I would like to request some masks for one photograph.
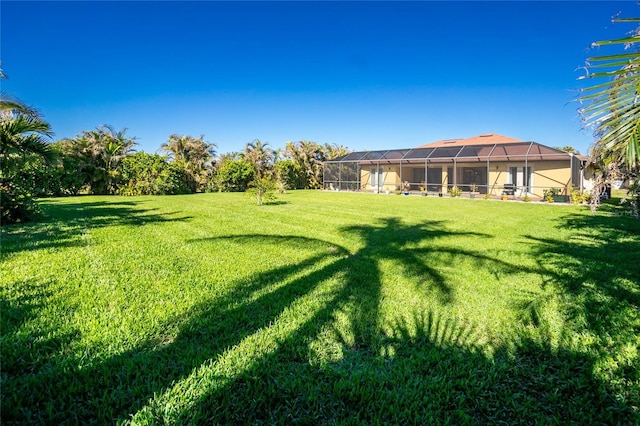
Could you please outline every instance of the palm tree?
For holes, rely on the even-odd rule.
[[[326,160],[330,160],[339,157],[343,156],[351,152],[350,150],[342,145],[332,144],[325,144],[324,146],[325,150],[325,154]]]
[[[306,141],[302,140],[294,143],[289,141],[286,146],[287,155],[297,164],[303,172],[305,180],[305,187],[312,189],[317,189],[322,187],[323,163],[327,158],[327,149],[315,142]]]
[[[48,163],[53,163],[57,156],[48,141],[52,136],[51,126],[46,122],[38,112],[19,101],[0,93],[0,203],[2,207],[0,214],[0,225],[30,220],[37,214],[38,210],[31,197],[31,193],[33,189],[17,178],[18,174],[24,166],[27,157],[37,156],[43,159]],[[0,69],[0,78],[6,78],[5,74]]]
[[[275,156],[274,151],[270,148],[268,143],[263,143],[257,139],[252,142],[246,144],[244,152],[244,158],[254,169],[258,178],[262,178],[268,175],[273,165]]]
[[[160,151],[167,153],[169,157],[179,164],[183,166],[194,185],[193,191],[204,189],[210,178],[212,165],[215,154],[216,144],[204,141],[204,134],[196,138],[195,136],[171,134],[165,144],[160,147]]]
[[[163,143],[160,148],[159,151],[167,153],[168,157],[178,162],[186,163],[185,144],[186,146],[188,136],[180,136],[176,134],[171,134],[168,138],[167,142]]]
[[[0,112],[12,111],[25,113],[29,114],[37,112],[19,100],[12,97],[0,91]],[[8,79],[0,67],[0,79]]]
[[[40,156],[48,163],[53,163],[56,157],[55,153],[52,149],[47,139],[51,138],[53,133],[49,124],[43,120],[41,116],[33,114],[29,114],[13,110],[11,111],[4,111],[0,113],[0,163],[3,175],[19,165],[17,161],[27,155],[32,154]]]
[[[79,175],[84,176],[85,182],[90,188],[92,193],[99,194],[114,193],[119,175],[119,165],[123,158],[132,154],[136,145],[135,138],[126,136],[127,129],[115,130],[111,125],[102,125],[94,130],[83,131],[73,139],[67,139],[60,142],[61,149],[63,153],[72,157],[76,160]]]
[[[601,170],[592,199],[594,207],[598,204],[599,196],[608,180],[618,178],[623,180],[636,178],[640,171],[640,89],[640,56],[637,45],[640,41],[640,26],[627,37],[619,39],[595,42],[592,46],[624,46],[625,52],[587,58],[586,75],[580,79],[604,78],[608,80],[583,89],[579,100],[586,104],[580,111],[586,127],[592,129],[596,140],[591,150],[592,163]],[[615,18],[613,22],[639,23],[640,18]],[[637,188],[635,198],[639,197]],[[637,214],[637,203],[635,207]]]
[[[4,174],[9,172],[9,168],[13,169],[19,165],[15,160],[30,154],[38,155],[51,164],[57,158],[48,141],[53,135],[51,127],[36,110],[19,101],[0,92],[0,173]],[[6,78],[5,74],[0,70],[0,78]]]

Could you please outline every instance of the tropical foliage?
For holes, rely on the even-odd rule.
[[[122,195],[161,195],[184,194],[191,192],[190,179],[185,168],[180,164],[175,162],[169,162],[167,158],[158,154],[150,154],[143,152],[139,152],[123,159],[121,167],[121,181],[117,192]]]
[[[302,183],[303,178],[301,169],[299,165],[290,159],[284,159],[275,163],[274,168],[275,174],[279,183],[280,183],[285,190],[303,188]]]
[[[133,149],[136,144],[135,138],[131,138],[126,135],[127,129],[117,130],[107,124],[93,130],[81,132],[76,138],[64,140],[60,142],[61,149],[64,154],[74,159],[76,164],[76,171],[89,193],[96,194],[117,194],[117,184],[121,177],[119,167],[122,160],[133,153]]]
[[[189,179],[192,192],[201,192],[206,188],[211,178],[211,167],[216,151],[215,152],[216,145],[205,141],[203,135],[196,138],[195,136],[171,134],[166,142],[161,146],[160,151],[167,153],[170,159],[183,168]]]
[[[568,145],[564,145],[566,146],[558,147],[554,147],[554,149],[555,149],[569,153],[578,154],[579,154],[579,152],[575,147]]]
[[[285,149],[285,156],[296,164],[301,171],[301,177],[303,180],[303,188],[318,189],[322,188],[323,176],[323,162],[346,154],[348,151],[344,146],[326,144],[322,145],[315,142],[306,141],[302,140],[297,142],[288,142]]]
[[[255,199],[258,205],[263,205],[263,203],[271,201],[275,199],[275,193],[277,181],[273,177],[270,176],[258,177],[248,184],[247,194]]]
[[[0,113],[0,164],[4,172],[18,168],[22,159],[27,155],[34,154],[39,156],[48,161],[52,162],[55,158],[55,154],[50,145],[48,140],[53,134],[50,126],[37,112],[20,110],[5,110]]]
[[[594,47],[615,49],[612,53],[588,58],[584,79],[599,79],[599,82],[583,90],[579,99],[586,105],[580,110],[586,126],[592,129],[596,140],[591,151],[592,161],[600,171],[596,189],[591,196],[595,207],[606,184],[615,179],[634,181],[638,179],[640,168],[640,99],[638,95],[640,84],[640,56],[637,45],[640,41],[640,26],[627,36],[619,39],[594,42]],[[637,217],[638,190],[631,194],[631,205]],[[639,24],[640,18],[616,18],[614,22]]]
[[[264,143],[257,139],[252,142],[245,145],[244,156],[243,156],[245,160],[253,169],[257,178],[262,178],[268,176],[272,171],[275,154],[268,143]]]
[[[31,220],[40,211],[32,197],[33,188],[25,184],[19,175],[25,164],[34,159],[50,163],[55,161],[56,155],[49,142],[53,134],[50,126],[37,111],[17,100],[0,93],[0,224],[7,224]],[[0,79],[6,77],[0,69]]]
[[[250,182],[255,178],[255,170],[248,163],[238,156],[226,156],[219,164],[217,168],[213,179],[210,186],[210,191],[229,192],[241,192],[246,191]]]

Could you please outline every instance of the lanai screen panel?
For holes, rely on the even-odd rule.
[[[454,159],[461,149],[458,145],[457,147],[436,147],[432,153],[429,158],[429,163],[453,163]]]
[[[471,145],[469,146],[464,146],[457,156],[457,160],[462,161],[468,162],[472,162],[479,161],[486,162],[495,146],[496,145]]]
[[[382,161],[380,162],[393,163],[399,163],[410,150],[408,149],[404,149],[402,150],[391,150],[386,153],[385,154],[381,159]]]
[[[513,144],[502,144],[496,145],[490,157],[490,161],[525,161],[526,158],[531,147],[532,143],[515,143]]]
[[[388,151],[389,150],[385,150],[383,151],[370,151],[366,152],[362,158],[360,159],[360,163],[363,164],[378,164],[379,160],[383,158],[384,156]]]
[[[360,185],[360,168],[359,163],[355,162],[344,162],[340,163],[339,176],[340,177],[339,188],[342,190],[349,190],[354,191],[359,189]]]
[[[403,163],[405,162],[409,164],[424,163],[427,158],[431,155],[435,148],[417,148],[409,150],[403,159]]]
[[[566,160],[568,155],[566,152],[558,150],[537,144],[533,144],[532,148],[529,153],[528,160],[531,161],[537,161],[562,160]]]
[[[323,169],[323,180],[326,187],[330,183],[334,184],[334,186],[339,183],[340,177],[340,167],[342,163],[337,161],[333,162],[325,162]]]
[[[347,154],[344,156],[340,157],[330,160],[331,161],[344,161],[342,162],[351,161],[358,161],[362,159],[367,153],[368,152],[354,152]]]

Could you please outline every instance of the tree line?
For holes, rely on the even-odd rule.
[[[246,144],[243,151],[217,155],[216,144],[206,141],[203,135],[197,136],[172,134],[159,148],[158,153],[136,152],[136,138],[127,135],[127,129],[117,130],[107,124],[81,132],[75,137],[51,142],[53,134],[50,126],[39,112],[17,100],[3,94],[0,100],[0,193],[1,225],[31,220],[39,212],[34,197],[86,194],[107,195],[159,195],[186,194],[200,192],[258,190],[258,196],[277,188],[282,191],[292,189],[317,189],[322,187],[323,161],[348,153],[346,147],[306,141],[288,142],[284,148],[275,150],[267,143],[255,140]]]

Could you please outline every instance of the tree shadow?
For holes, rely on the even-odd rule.
[[[25,374],[20,359],[11,360],[12,370],[3,372],[3,391],[12,395],[11,403],[2,401],[3,421],[33,423],[108,423],[129,421],[160,423],[359,423],[442,422],[481,423],[492,422],[537,423],[542,415],[552,423],[577,420],[576,411],[564,410],[567,400],[588,406],[581,411],[604,423],[633,418],[633,409],[609,396],[606,385],[592,376],[593,359],[575,353],[558,351],[532,341],[511,342],[487,354],[477,340],[473,326],[431,311],[406,312],[392,324],[381,324],[380,308],[384,298],[380,262],[393,262],[417,288],[425,289],[446,307],[455,301],[455,292],[434,265],[432,256],[440,252],[485,263],[490,262],[507,272],[521,269],[487,256],[455,247],[440,247],[427,242],[465,233],[450,232],[440,221],[409,225],[389,217],[376,224],[346,227],[341,231],[359,236],[360,246],[351,250],[327,241],[306,237],[267,235],[232,235],[189,242],[215,245],[226,240],[245,244],[302,247],[314,249],[308,258],[264,271],[237,282],[227,293],[205,300],[163,326],[166,331],[124,352],[100,360],[54,359],[48,366]],[[183,396],[184,406],[167,410],[166,400],[173,392]],[[333,356],[317,357],[317,351],[334,350]],[[513,407],[501,405],[513,399]]]
[[[43,282],[21,281],[4,285],[0,290],[0,325],[2,344],[3,361],[2,365],[3,373],[13,369],[11,361],[19,358],[23,362],[33,368],[48,361],[59,349],[79,335],[76,331],[66,332],[58,323],[49,323],[43,328],[39,328],[37,333],[23,331],[28,322],[37,318],[37,314],[55,294],[49,283]],[[17,297],[10,297],[10,293],[18,293]],[[4,338],[12,335],[11,339]]]
[[[530,237],[541,273],[564,295],[562,302],[567,314],[567,325],[573,328],[575,333],[592,342],[590,350],[599,355],[599,367],[616,385],[616,391],[630,406],[640,407],[640,333],[640,221],[625,216],[579,215],[564,216],[561,226],[573,229],[571,240]]]
[[[98,202],[74,203],[66,203],[64,199],[39,201],[45,216],[42,221],[10,225],[0,227],[0,260],[11,254],[23,251],[84,246],[87,242],[82,239],[83,233],[90,229],[101,228],[109,226],[142,226],[155,223],[190,220],[191,216],[183,216],[178,212],[170,212],[158,213],[156,209],[138,207],[142,202],[134,201],[128,201],[106,200]]]
[[[636,327],[640,327],[640,258],[640,221],[631,218],[571,215],[565,217],[562,226],[576,230],[570,240],[562,239],[528,237],[532,242],[541,273],[571,296],[571,312],[574,319],[579,318],[589,330],[601,336],[608,335],[615,336],[616,345],[623,345],[636,337],[639,329],[628,329],[635,320]]]
[[[147,413],[143,420],[189,424],[217,423],[222,424],[336,424],[563,424],[587,421],[602,424],[629,424],[638,419],[636,411],[613,397],[607,385],[593,375],[594,358],[566,350],[556,350],[541,341],[524,338],[499,346],[488,356],[472,325],[433,311],[412,311],[409,320],[399,320],[391,328],[392,332],[381,339],[378,346],[345,351],[341,359],[319,365],[312,364],[303,356],[308,339],[323,331],[320,325],[332,316],[324,309],[279,344],[278,350],[253,360],[247,368],[226,384],[201,395],[177,416],[158,410]]]

